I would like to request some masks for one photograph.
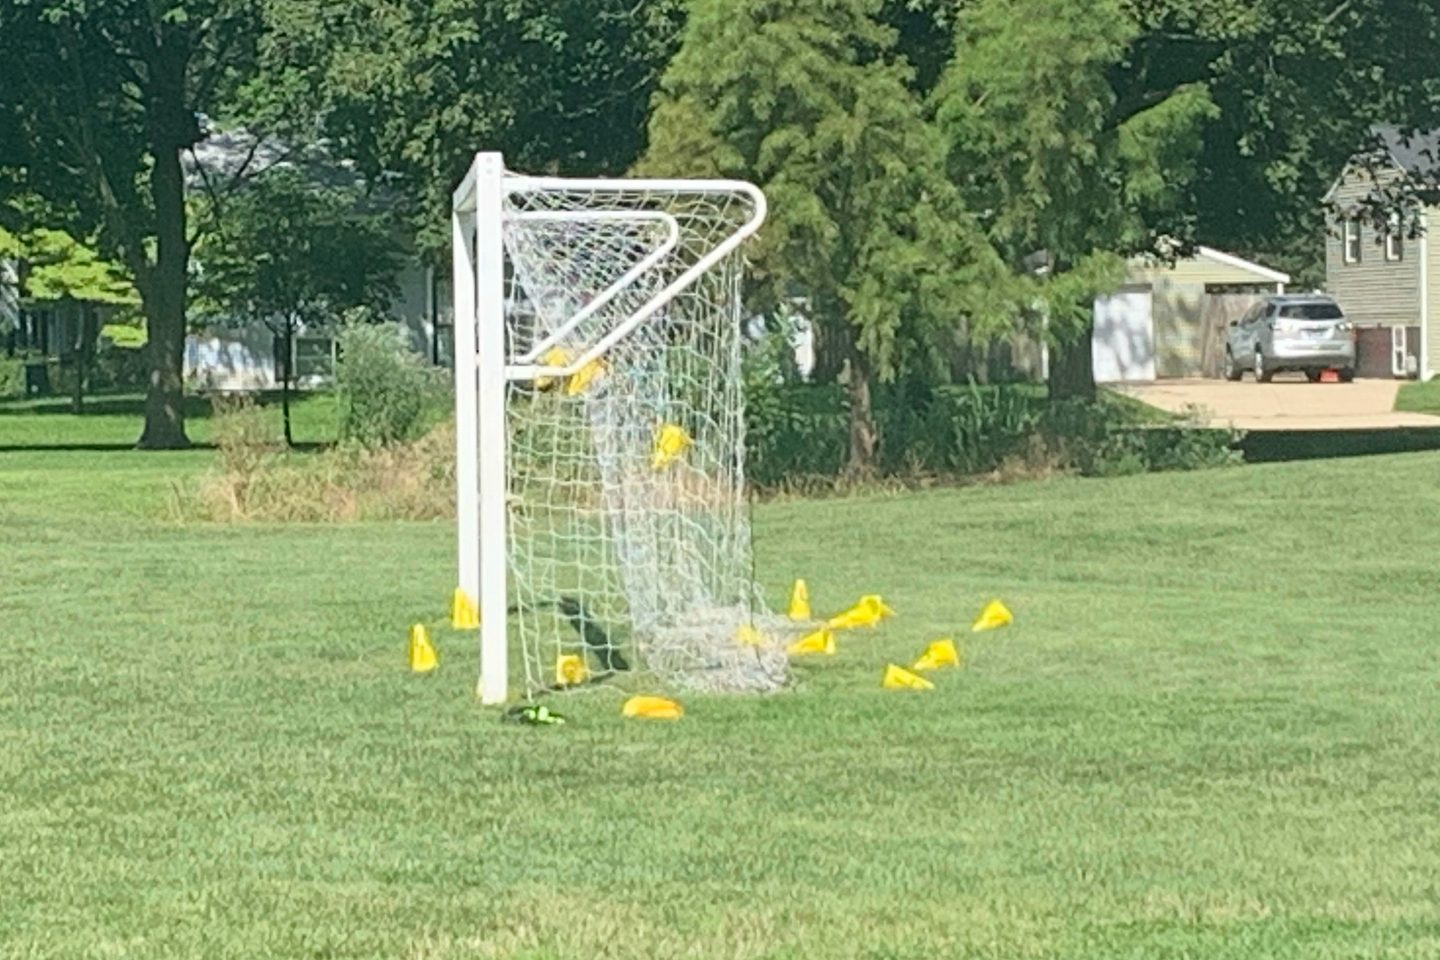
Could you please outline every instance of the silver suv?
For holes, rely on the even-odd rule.
[[[1246,370],[1253,371],[1256,382],[1269,382],[1277,372],[1290,370],[1303,371],[1311,382],[1318,382],[1325,370],[1336,370],[1342,383],[1354,380],[1356,351],[1353,326],[1333,298],[1317,295],[1278,295],[1268,297],[1256,304],[1240,320],[1232,321],[1226,333],[1224,373],[1227,380],[1238,381]]]

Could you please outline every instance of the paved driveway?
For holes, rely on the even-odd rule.
[[[1199,407],[1206,413],[1210,424],[1248,430],[1363,429],[1424,426],[1440,428],[1440,417],[1393,411],[1394,402],[1401,380],[1358,380],[1350,384],[1330,383],[1311,384],[1301,375],[1281,374],[1270,384],[1259,384],[1247,380],[1235,383],[1219,380],[1169,380],[1146,384],[1115,385],[1115,389],[1159,408],[1183,414],[1188,406]]]

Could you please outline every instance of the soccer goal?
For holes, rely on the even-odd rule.
[[[745,482],[741,344],[743,246],[765,219],[765,196],[750,183],[710,180],[572,179],[511,174],[497,153],[480,153],[453,197],[457,435],[459,586],[480,608],[480,697],[485,704],[503,702],[510,692],[510,653],[519,652],[526,694],[641,670],[682,690],[759,691],[777,688],[786,676],[784,651],[759,639],[770,616],[760,605],[753,577]]]

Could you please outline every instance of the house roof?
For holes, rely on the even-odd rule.
[[[1412,175],[1426,175],[1435,171],[1440,165],[1440,129],[1408,134],[1399,127],[1391,125],[1382,125],[1372,128],[1400,169]]]
[[[1256,276],[1275,283],[1287,284],[1291,282],[1291,276],[1246,259],[1205,246],[1200,246],[1196,252],[1199,257],[1207,259],[1248,272]]]
[[[1371,133],[1379,142],[1379,146],[1398,170],[1412,177],[1434,180],[1440,179],[1440,128],[1424,131],[1407,132],[1406,128],[1395,125],[1376,125],[1371,128]],[[1374,153],[1368,148],[1355,153],[1322,198],[1322,203],[1329,203],[1355,164],[1358,157]]]

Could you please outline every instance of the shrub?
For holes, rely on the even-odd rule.
[[[352,315],[340,328],[338,338],[339,358],[336,372],[340,439],[369,449],[416,440],[432,425],[437,401],[443,390],[437,373],[404,344],[398,324],[364,322],[363,316]]]
[[[20,357],[13,358],[0,358],[0,399],[18,397],[24,395],[24,362]]]

